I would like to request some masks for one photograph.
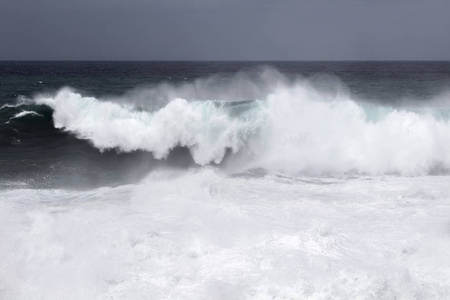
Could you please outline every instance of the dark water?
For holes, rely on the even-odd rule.
[[[147,151],[132,151],[128,153],[119,153],[115,148],[101,152],[87,141],[54,126],[52,116],[54,112],[49,106],[34,104],[33,99],[40,94],[53,94],[64,87],[69,87],[85,96],[100,98],[120,97],[137,88],[144,89],[149,86],[154,89],[163,84],[175,86],[188,83],[195,90],[198,78],[213,78],[217,82],[230,80],[242,73],[251,78],[264,70],[263,66],[272,68],[288,79],[303,78],[319,88],[337,84],[347,88],[352,98],[394,106],[398,103],[406,101],[424,103],[450,89],[450,62],[0,62],[0,185],[7,185],[11,182],[20,182],[35,187],[74,186],[78,187],[117,184],[135,181],[147,172],[159,166],[185,167],[194,166],[187,149],[177,148],[165,159],[157,160]],[[24,111],[37,113],[19,117],[13,118]],[[145,101],[159,101],[148,96]],[[232,101],[237,99],[224,99]]]
[[[230,76],[238,72],[257,72],[259,66],[270,66],[288,76],[301,76],[312,77],[325,74],[336,76],[344,82],[354,94],[360,95],[364,98],[373,98],[390,101],[403,97],[410,97],[420,99],[425,99],[447,88],[450,82],[450,62],[293,62],[8,62],[2,61],[0,65],[0,82],[1,86],[0,95],[1,103],[14,102],[19,95],[30,97],[36,93],[56,90],[64,86],[70,86],[91,95],[102,96],[106,94],[120,94],[137,86],[166,81],[176,82],[211,76],[218,74],[225,77]]]

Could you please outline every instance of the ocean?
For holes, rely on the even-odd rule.
[[[450,62],[3,62],[0,70],[0,299],[447,299],[450,295]]]

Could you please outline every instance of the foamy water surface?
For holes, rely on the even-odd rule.
[[[448,255],[450,236],[448,178],[444,176],[407,178],[391,177],[373,177],[332,179],[267,175],[260,177],[246,176],[230,177],[208,168],[195,171],[168,171],[151,174],[139,184],[82,191],[62,190],[8,190],[0,195],[1,204],[0,235],[4,238],[0,248],[0,295],[5,299],[289,299],[444,299],[450,292],[450,259]]]

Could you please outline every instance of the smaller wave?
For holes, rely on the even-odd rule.
[[[1,105],[0,110],[1,110],[9,108],[14,108],[19,106],[21,105],[11,104],[6,104],[2,106]]]
[[[52,118],[53,111],[48,107],[41,105],[37,105],[24,97],[18,97],[17,102],[3,105],[0,109],[0,145],[9,147],[12,146],[19,146],[23,148],[45,145],[51,140],[55,132],[53,125]]]
[[[33,116],[42,117],[44,116],[34,111],[23,111],[19,113],[18,113],[11,118],[12,119],[21,118],[27,116],[31,116],[29,115]]]
[[[33,105],[33,100],[25,96],[21,95],[19,95],[19,97],[18,95],[14,104],[12,104],[10,103],[2,105],[0,108],[0,110],[15,108],[17,108],[24,105]]]
[[[5,122],[5,124],[9,124],[11,120],[16,119],[18,119],[26,117],[38,117],[43,118],[45,117],[41,114],[34,111],[29,111],[25,110],[20,112],[15,114],[15,115],[10,118],[9,119],[9,120]]]

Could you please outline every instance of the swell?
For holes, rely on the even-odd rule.
[[[171,97],[155,107],[150,104],[146,106],[138,105],[131,99],[99,99],[82,95],[69,89],[62,89],[56,95],[36,97],[33,103],[50,107],[53,111],[53,120],[55,128],[74,134],[77,138],[87,140],[95,147],[102,151],[114,149],[120,152],[132,152],[139,151],[150,152],[157,159],[166,159],[174,148],[183,147],[188,149],[194,161],[199,165],[220,164],[234,172],[260,168],[294,174],[322,175],[327,174],[387,174],[420,175],[447,171],[450,167],[450,139],[449,110],[444,106],[406,108],[402,107],[390,107],[354,100],[344,89],[322,92],[305,81],[287,82],[278,80],[256,93],[257,97],[250,100],[224,98],[223,90],[212,99],[213,91],[208,90],[211,100],[177,97],[176,89],[171,90]],[[241,82],[241,86],[247,86],[247,82]],[[157,100],[147,99],[149,103]],[[195,85],[197,91],[202,89]],[[227,153],[231,154],[224,160]]]

